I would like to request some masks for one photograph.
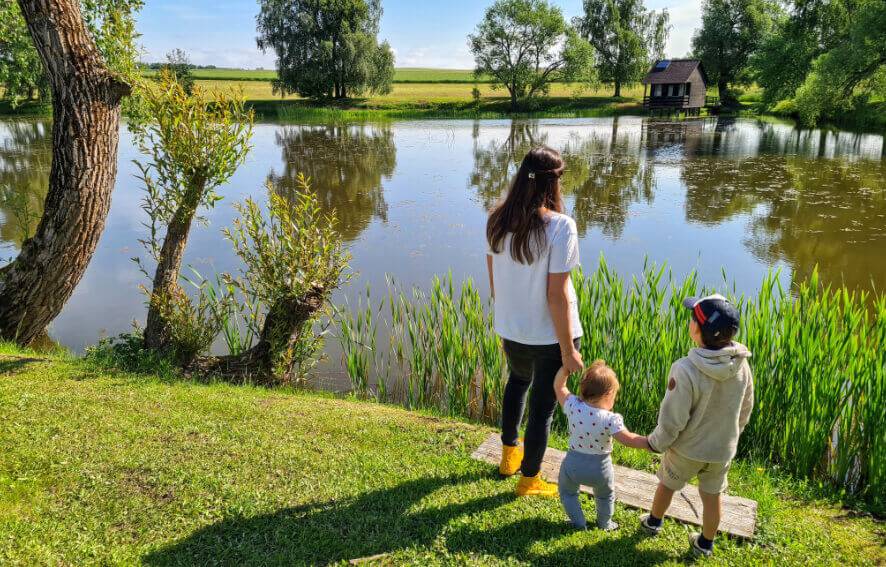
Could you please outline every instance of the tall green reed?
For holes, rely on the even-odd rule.
[[[181,275],[181,279],[190,284],[197,290],[205,292],[208,301],[215,315],[221,322],[221,334],[229,354],[236,355],[241,354],[250,348],[258,336],[261,325],[260,321],[262,310],[259,300],[253,295],[244,297],[241,303],[237,301],[238,289],[234,282],[227,281],[219,274],[215,273],[214,282],[202,276],[194,267],[189,265],[196,279]]]
[[[755,409],[740,442],[739,455],[767,459],[795,475],[830,482],[881,507],[886,501],[886,297],[821,284],[816,270],[809,279],[783,288],[779,273],[768,273],[755,297],[736,296],[725,275],[717,288],[701,286],[694,271],[679,281],[665,266],[645,265],[641,273],[628,280],[613,272],[602,257],[595,272],[586,275],[579,269],[573,275],[584,333],[581,349],[584,360],[604,359],[617,373],[622,384],[616,406],[632,430],[646,432],[654,429],[670,366],[692,347],[683,297],[719,291],[730,298],[742,313],[742,328],[738,337],[753,353],[750,363],[755,377]],[[386,401],[399,402],[412,409],[429,409],[494,424],[499,416],[506,369],[505,358],[492,325],[491,303],[480,296],[470,279],[457,287],[450,276],[433,280],[429,292],[414,287],[408,294],[390,278],[385,321],[390,345],[383,368],[396,370]],[[379,321],[345,315],[339,323],[343,352],[358,360],[367,344],[376,352],[374,338]],[[363,387],[368,373],[355,365],[354,373],[348,368],[356,391]],[[558,411],[554,426],[565,431],[565,417]],[[570,377],[571,388],[577,391],[579,376]]]

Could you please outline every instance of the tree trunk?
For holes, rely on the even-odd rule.
[[[35,235],[24,243],[18,258],[0,270],[0,338],[26,345],[39,335],[61,311],[82,277],[96,248],[108,214],[116,175],[121,98],[130,93],[130,87],[107,69],[83,21],[77,0],[17,0],[50,83],[53,111],[53,149],[48,191],[43,214]]]
[[[731,106],[732,101],[729,95],[728,86],[726,79],[722,78],[718,82],[718,88],[721,105],[726,106]]]
[[[145,347],[162,351],[167,351],[171,344],[166,322],[160,313],[155,298],[168,294],[177,286],[189,233],[205,184],[205,178],[196,178],[192,183],[168,227],[161,251],[152,286],[152,293],[144,335]]]
[[[302,333],[312,331],[308,324],[317,312],[322,309],[328,294],[322,289],[316,288],[305,297],[295,300],[284,301],[274,305],[269,311],[257,344],[245,353],[220,357],[211,356],[199,358],[189,369],[201,375],[251,380],[260,383],[267,383],[286,379],[293,371],[292,366],[279,369],[280,375],[274,375],[274,358],[287,351],[300,340]]]
[[[518,109],[518,104],[516,92],[515,90],[510,90],[511,97],[510,112],[516,112]]]
[[[614,83],[615,91],[613,96],[617,98],[621,96],[621,84],[620,80],[616,79]]]

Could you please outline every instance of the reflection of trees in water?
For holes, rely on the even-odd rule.
[[[338,229],[346,240],[354,240],[364,231],[373,218],[387,219],[387,206],[382,185],[382,178],[390,179],[396,166],[396,149],[391,128],[347,125],[325,125],[313,127],[286,127],[276,134],[277,143],[283,148],[284,170],[280,176],[272,170],[268,177],[282,195],[294,190],[299,172],[311,178],[311,189],[316,193],[321,208],[325,211],[335,210],[338,220]]]
[[[584,134],[575,133],[560,147],[553,148],[561,152],[567,167],[562,180],[562,191],[566,197],[574,197],[571,214],[575,219],[581,236],[591,227],[597,226],[608,236],[619,237],[624,229],[631,204],[642,201],[648,203],[653,200],[655,183],[652,168],[639,156],[639,148],[631,145],[628,139],[618,137],[618,121],[614,120],[608,133],[591,128]],[[479,130],[474,129],[474,167],[469,180],[485,210],[491,210],[504,195],[523,157],[534,146],[547,143],[548,135],[540,131],[536,122],[512,121],[507,137],[484,145],[478,144]]]
[[[504,195],[522,160],[532,147],[547,144],[547,135],[540,132],[537,122],[521,121],[512,121],[507,137],[493,141],[483,147],[478,143],[479,129],[476,124],[473,131],[474,143],[474,166],[469,179],[470,186],[474,188],[485,210],[490,211]]]
[[[632,204],[640,202],[650,204],[654,201],[655,181],[653,166],[639,156],[639,148],[632,146],[627,138],[619,139],[617,135],[618,123],[616,118],[609,136],[584,136],[574,135],[563,148],[563,155],[567,165],[567,172],[563,181],[564,193],[574,195],[573,213],[579,232],[582,237],[588,229],[595,226],[600,227],[603,233],[609,237],[618,238],[622,235]]]
[[[844,162],[838,160],[765,155],[740,161],[711,159],[689,160],[684,164],[681,177],[687,188],[686,214],[689,221],[718,224],[739,215],[749,215],[750,219],[746,244],[754,255],[767,263],[784,262],[790,265],[799,278],[808,277],[817,263],[824,281],[836,284],[844,282],[852,288],[870,288],[871,278],[880,290],[886,285],[886,266],[882,261],[886,243],[886,164],[875,161]]]
[[[51,163],[51,128],[49,122],[31,121],[4,123],[0,131],[0,189],[6,187],[22,194],[28,203],[28,209],[38,216],[42,215],[43,206],[48,188],[48,181]],[[9,208],[0,203],[0,242],[9,242],[20,248],[22,241],[22,231],[15,215]],[[36,229],[36,221],[30,226],[31,237]]]

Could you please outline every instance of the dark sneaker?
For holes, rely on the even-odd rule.
[[[662,530],[662,525],[657,526],[653,526],[649,524],[650,514],[645,514],[640,517],[640,523],[641,527],[646,534],[653,536],[659,535]]]
[[[691,549],[695,558],[705,557],[709,557],[713,554],[713,549],[704,548],[699,545],[698,540],[701,534],[697,533],[692,533],[689,537],[689,541]]]

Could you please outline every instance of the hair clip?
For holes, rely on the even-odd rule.
[[[528,172],[528,178],[531,179],[535,179],[535,177],[536,177],[534,172],[530,172],[529,174]]]

